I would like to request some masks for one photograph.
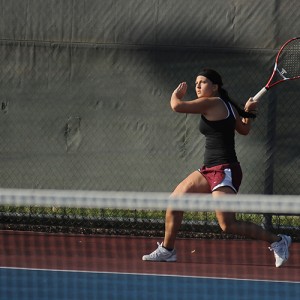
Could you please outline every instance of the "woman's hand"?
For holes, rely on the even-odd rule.
[[[180,83],[176,89],[175,89],[173,93],[177,98],[181,100],[184,96],[186,94],[187,88],[187,83],[185,82],[181,82],[183,83]]]
[[[257,109],[258,102],[253,100],[252,96],[251,98],[249,98],[245,105],[244,110],[247,112],[255,112]]]

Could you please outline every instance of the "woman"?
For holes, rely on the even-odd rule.
[[[200,132],[206,136],[206,142],[204,160],[204,167],[192,173],[177,186],[172,195],[177,196],[186,193],[211,193],[215,197],[237,193],[242,179],[242,171],[236,155],[234,137],[235,131],[242,135],[246,135],[250,132],[251,124],[251,119],[255,118],[255,111],[257,104],[250,98],[245,105],[244,110],[240,108],[230,99],[226,90],[222,88],[223,84],[221,76],[216,71],[209,69],[204,69],[196,78],[195,88],[197,96],[197,99],[190,101],[183,101],[182,99],[186,93],[188,85],[184,82],[179,84],[172,94],[170,103],[173,111],[181,113],[186,113],[201,114],[200,127]],[[216,216],[220,226],[224,232],[234,234],[265,241],[271,244],[269,249],[274,252],[276,267],[279,267],[288,260],[289,253],[289,247],[291,243],[291,237],[284,235],[276,235],[265,230],[256,224],[242,221],[236,220],[235,213],[216,211]],[[176,236],[183,218],[183,211],[166,210],[165,229],[165,234],[163,242],[159,244],[157,249],[148,255],[144,255],[142,259],[146,261],[176,261],[176,255],[175,244]]]

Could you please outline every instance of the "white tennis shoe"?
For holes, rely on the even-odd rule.
[[[144,255],[142,258],[142,260],[147,261],[166,262],[175,262],[177,259],[176,254],[176,250],[174,249],[171,251],[169,251],[162,246],[162,243],[157,242],[158,248],[154,251],[148,255]]]
[[[278,267],[282,266],[288,259],[289,255],[289,248],[291,244],[292,240],[290,236],[284,235],[279,234],[279,235],[282,239],[280,241],[272,243],[270,247],[269,246],[270,251],[274,251],[275,261],[275,266]]]

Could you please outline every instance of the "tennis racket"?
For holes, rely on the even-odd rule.
[[[269,89],[284,81],[299,79],[300,77],[300,37],[296,37],[291,39],[284,43],[277,54],[273,71],[267,83],[253,98],[254,101],[258,101]]]

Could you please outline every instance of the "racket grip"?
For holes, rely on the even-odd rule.
[[[257,101],[267,92],[267,88],[265,87],[264,87],[253,97],[253,101]]]

